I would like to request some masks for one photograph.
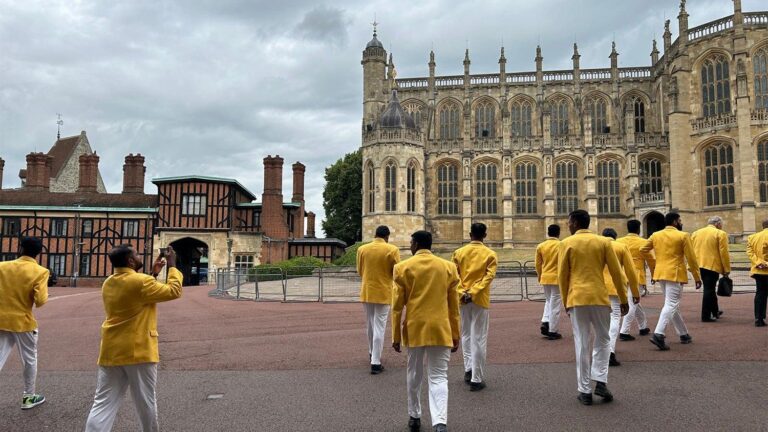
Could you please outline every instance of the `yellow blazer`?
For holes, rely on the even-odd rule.
[[[486,309],[490,307],[490,287],[496,273],[497,267],[497,254],[492,250],[479,241],[472,241],[471,243],[456,250],[453,255],[452,260],[457,268],[461,283],[458,290],[460,294],[467,292],[471,295],[473,303]]]
[[[712,225],[709,225],[696,231],[691,236],[691,240],[694,251],[699,267],[713,271],[721,274],[730,273],[731,269],[728,244],[728,237],[725,231],[719,229]]]
[[[636,234],[630,234],[617,240],[617,241],[627,246],[631,254],[639,285],[646,285],[647,278],[645,268],[647,263],[649,269],[653,272],[655,268],[656,262],[653,252],[642,252],[641,248],[645,245],[647,240]]]
[[[627,282],[634,298],[640,298],[637,275],[635,270],[630,251],[627,246],[617,241],[611,241],[611,245],[616,255],[622,270],[623,282],[621,286],[626,293]],[[604,269],[604,278],[606,286],[609,292],[609,296],[618,296],[618,291],[606,266]]]
[[[747,240],[747,246],[746,251],[751,263],[750,275],[768,275],[768,268],[764,269],[758,269],[756,265],[763,263],[768,262],[768,228],[749,236]]]
[[[413,257],[396,265],[394,272],[394,284],[392,304],[392,335],[394,343],[401,343],[406,347],[439,346],[453,347],[453,340],[459,340],[460,328],[458,287],[460,283],[455,264],[435,256],[429,250],[419,250]],[[401,319],[404,306],[406,310],[405,318]]]
[[[390,304],[392,299],[392,286],[393,268],[400,260],[399,249],[380,238],[375,238],[372,242],[361,246],[357,250],[357,271],[362,280],[360,295],[360,302],[380,304]]]
[[[0,262],[0,330],[11,332],[28,332],[37,329],[38,325],[32,313],[33,305],[39,308],[45,304],[48,298],[48,285],[49,271],[38,264],[36,260],[25,255],[13,261]]]
[[[150,275],[138,273],[128,268],[117,268],[112,276],[105,281],[102,288],[102,294],[106,316],[101,329],[101,342],[98,362],[99,366],[117,366],[144,363],[159,363],[156,303],[178,299],[182,294],[182,274],[175,268],[168,268],[167,284],[160,283]]]
[[[579,306],[610,306],[609,292],[606,286],[603,272],[606,266],[615,286],[622,286],[623,280],[623,274],[618,259],[608,238],[599,236],[588,230],[582,229],[560,242],[558,270],[558,281],[563,302],[567,309]],[[618,295],[622,304],[627,304],[626,290],[618,290]]]
[[[559,239],[554,237],[550,237],[537,246],[534,263],[539,283],[543,285],[557,285],[558,271],[558,253],[560,245]]]
[[[674,227],[669,226],[662,230],[655,232],[641,249],[642,252],[655,251],[656,263],[652,279],[658,281],[662,280],[683,283],[688,283],[688,278],[686,268],[686,260],[695,281],[701,281],[699,268],[688,233],[681,231]]]

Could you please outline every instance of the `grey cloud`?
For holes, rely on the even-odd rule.
[[[4,186],[18,185],[16,174],[23,165],[26,152],[47,150],[55,140],[57,111],[64,114],[66,136],[86,129],[91,142],[100,155],[102,172],[109,191],[121,190],[123,155],[139,152],[147,156],[147,178],[195,173],[236,178],[260,197],[263,183],[262,158],[269,153],[283,155],[285,195],[290,197],[290,164],[299,160],[307,165],[307,206],[321,217],[324,168],[359,146],[362,78],[360,55],[371,35],[374,13],[380,22],[379,37],[394,57],[400,77],[426,76],[429,49],[435,47],[438,74],[461,74],[464,50],[469,39],[473,73],[496,73],[502,37],[510,71],[533,70],[536,43],[541,43],[547,69],[569,68],[573,39],[578,39],[584,68],[609,66],[610,42],[615,36],[622,66],[649,64],[652,36],[661,40],[664,16],[671,19],[676,33],[677,1],[622,2],[581,0],[454,2],[439,0],[337,1],[323,7],[312,1],[184,0],[142,0],[119,2],[50,0],[45,2],[0,0],[0,143],[0,157],[6,160]],[[725,0],[699,0],[688,3],[691,27],[732,13],[732,2]],[[744,10],[765,9],[759,0],[744,0]]]
[[[349,22],[343,10],[322,5],[316,7],[305,14],[303,20],[297,25],[295,30],[297,35],[311,42],[323,42],[327,41],[333,44],[341,46],[346,44],[347,40],[347,26]]]

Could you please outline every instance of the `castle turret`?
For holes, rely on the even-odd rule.
[[[382,43],[378,40],[376,30],[374,26],[373,38],[368,42],[362,55],[363,75],[363,104],[364,108],[363,115],[363,130],[372,130],[379,115],[385,106],[387,87],[387,54]]]

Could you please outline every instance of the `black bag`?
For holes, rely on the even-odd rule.
[[[733,282],[728,276],[724,276],[718,280],[717,296],[727,297],[731,297],[733,290]]]

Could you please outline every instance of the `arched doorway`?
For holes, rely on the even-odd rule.
[[[207,282],[208,272],[208,247],[206,243],[196,239],[186,237],[173,242],[169,245],[176,251],[177,257],[177,267],[183,274],[185,286],[194,286]]]
[[[661,230],[665,228],[665,222],[664,215],[657,211],[652,211],[646,215],[644,221],[645,221],[644,226],[645,237],[648,238],[655,232]]]

